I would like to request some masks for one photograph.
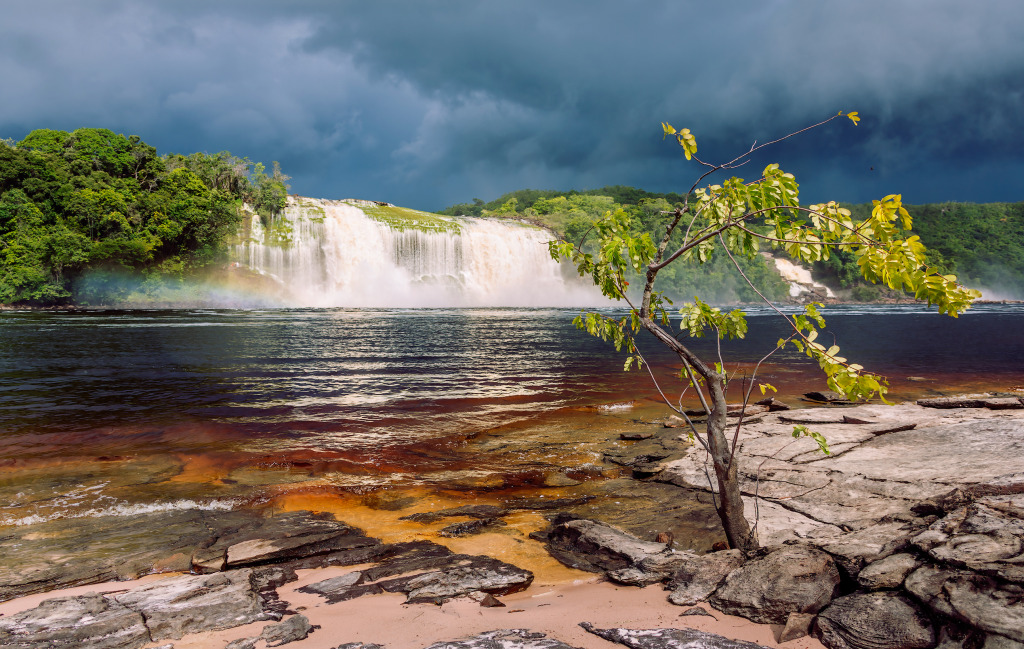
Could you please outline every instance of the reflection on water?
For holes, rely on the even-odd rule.
[[[576,311],[512,309],[362,310],[325,309],[248,311],[213,310],[44,312],[0,311],[0,524],[156,507],[232,507],[282,501],[303,492],[322,499],[389,488],[453,490],[468,498],[503,490],[543,491],[554,472],[576,482],[611,480],[619,474],[607,468],[580,475],[566,468],[601,464],[600,448],[636,423],[638,410],[654,412],[654,389],[645,373],[622,373],[622,358],[609,346],[575,330],[570,322]],[[847,357],[889,377],[896,398],[965,390],[1005,390],[1024,383],[1024,308],[980,305],[956,321],[915,307],[829,307],[827,342],[835,338]],[[726,344],[723,352],[742,377],[786,332],[784,324],[763,309],[753,311],[747,339]],[[775,355],[759,375],[789,398],[824,386],[815,366],[792,349]],[[656,373],[666,379],[679,370],[675,359],[649,343],[644,350]],[[694,341],[703,354],[714,353],[711,341]]]

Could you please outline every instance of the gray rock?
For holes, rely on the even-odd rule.
[[[703,616],[710,617],[714,619],[718,619],[715,615],[709,611],[705,609],[700,607],[694,606],[694,607],[687,609],[680,613],[680,617],[685,616]]]
[[[55,647],[89,647],[93,649],[134,649],[149,643],[151,638],[142,615],[123,606],[109,598],[91,593],[82,596],[57,598],[45,600],[35,608],[0,618],[0,645],[8,649],[51,649]]]
[[[988,398],[983,401],[985,407],[994,410],[1007,410],[1024,409],[1024,403],[1019,397],[996,397],[994,398]]]
[[[816,613],[829,603],[838,590],[840,575],[833,559],[822,551],[802,545],[792,545],[767,550],[765,556],[749,561],[728,575],[725,582],[708,600],[716,608],[728,614],[738,615],[760,623],[784,624],[790,613]]]
[[[707,599],[725,580],[729,573],[741,566],[744,561],[744,555],[738,550],[727,550],[687,559],[683,562],[665,587],[672,590],[668,600],[675,605],[691,606]]]
[[[935,634],[930,621],[920,608],[902,596],[891,592],[855,594],[838,598],[818,614],[815,625],[816,631],[823,644],[830,649],[927,649],[935,645]]]
[[[295,512],[269,517],[260,511],[217,511],[185,510],[122,516],[106,516],[56,520],[6,531],[0,542],[0,552],[4,557],[0,570],[0,601],[59,588],[135,578],[155,572],[176,572],[181,571],[212,572],[235,566],[306,559],[306,567],[361,563],[373,558],[380,543],[355,528],[333,520],[329,515]],[[229,565],[229,547],[233,556]]]
[[[607,640],[635,649],[768,649],[762,645],[740,640],[733,640],[713,633],[692,629],[649,629],[641,630],[616,628],[610,629],[599,629],[584,621],[580,626],[589,632]]]
[[[143,615],[153,640],[180,639],[186,634],[202,631],[226,629],[270,618],[262,608],[259,595],[251,580],[252,569],[205,575],[189,575],[166,578],[114,596],[118,603]]]
[[[906,553],[897,553],[870,564],[861,570],[857,576],[858,583],[867,590],[893,589],[900,587],[907,575],[920,566],[922,562],[916,556]]]
[[[381,645],[370,643],[355,642],[353,643],[345,643],[337,646],[333,649],[385,649],[385,647]]]
[[[1008,583],[965,570],[951,570],[930,566],[923,566],[909,575],[905,582],[905,588],[926,605],[938,612],[966,623],[988,633],[1000,635],[1019,642],[1024,642],[1024,588],[1017,584]]]
[[[439,642],[431,645],[425,649],[578,649],[557,640],[548,638],[542,633],[533,632],[523,629],[507,629],[487,632],[465,639]]]
[[[437,532],[439,536],[452,538],[468,536],[478,534],[499,527],[507,526],[505,522],[498,518],[483,518],[464,522],[456,523],[446,526]]]
[[[259,636],[237,639],[230,642],[223,649],[255,649],[256,642],[261,639]]]
[[[816,617],[814,614],[802,613],[791,613],[788,617],[786,622],[777,639],[778,643],[783,643],[800,638],[808,636],[811,631],[811,627]]]
[[[1024,643],[1018,642],[1002,636],[993,634],[989,634],[985,639],[981,649],[1024,649]]]
[[[946,517],[937,521],[925,532],[914,538],[913,543],[939,561],[1019,583],[1024,583],[1024,567],[1019,559],[1024,553],[1024,521],[1016,515],[1016,508],[1024,505],[1024,494],[1002,497],[988,497],[955,511]]]
[[[401,590],[407,593],[407,602],[440,602],[474,592],[485,592],[494,595],[506,595],[524,590],[533,582],[533,574],[509,564],[491,559],[481,565],[455,568],[443,571],[437,571],[415,576],[402,584]]]
[[[299,589],[302,592],[320,595],[330,603],[344,601],[365,595],[386,592],[401,592],[406,594],[409,602],[427,602],[440,603],[452,598],[481,592],[496,595],[504,595],[524,590],[532,583],[533,573],[488,557],[456,554],[441,546],[426,542],[394,546],[399,550],[378,565],[371,568],[311,584]],[[399,575],[391,580],[384,578]]]
[[[266,643],[266,647],[276,647],[296,641],[305,639],[315,627],[311,626],[308,619],[300,613],[282,622],[264,627],[260,636]]]
[[[965,408],[981,408],[985,407],[985,399],[981,398],[957,397],[940,397],[941,398],[918,399],[916,404],[923,407],[944,409]]]
[[[686,560],[694,556],[689,553],[672,551],[666,544],[644,541],[613,526],[593,520],[557,517],[546,537],[548,550],[558,560],[571,567],[596,572],[605,572],[611,579],[632,585],[643,585],[655,583],[668,578]]]

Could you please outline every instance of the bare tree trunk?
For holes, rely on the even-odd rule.
[[[735,462],[730,463],[731,453],[725,432],[726,426],[726,398],[722,384],[722,376],[707,377],[712,409],[707,421],[707,437],[718,485],[719,498],[718,511],[730,547],[746,551],[758,548],[758,541],[751,533],[751,529],[744,515],[744,508],[739,486],[737,466]]]
[[[736,463],[731,462],[732,455],[726,435],[726,397],[723,384],[725,376],[704,363],[680,342],[663,329],[649,317],[642,317],[641,321],[645,329],[651,332],[657,339],[675,352],[684,363],[689,363],[705,381],[711,402],[711,409],[707,422],[707,440],[718,485],[719,501],[718,512],[730,547],[746,551],[758,548],[758,541],[751,533],[751,529],[744,515],[743,501],[740,491]]]

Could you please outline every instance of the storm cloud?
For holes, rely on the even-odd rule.
[[[1024,161],[1024,5],[1014,0],[851,1],[791,0],[720,2],[621,0],[487,2],[482,0],[335,2],[184,1],[164,2],[6,1],[0,29],[0,137],[20,139],[34,128],[103,127],[141,137],[164,152],[229,151],[255,160],[280,161],[296,193],[327,198],[366,197],[429,210],[526,187],[568,189],[624,183],[657,191],[681,191],[689,186],[697,170],[683,161],[678,147],[661,139],[661,121],[693,129],[703,158],[716,161],[842,111],[858,110],[863,119],[858,127],[843,119],[752,159],[741,175],[751,177],[772,160],[798,175],[805,199],[861,202],[899,191],[908,202],[1021,200]]]

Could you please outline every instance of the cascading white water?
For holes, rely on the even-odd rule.
[[[329,201],[290,197],[286,210],[266,226],[254,215],[241,242],[233,247],[234,260],[281,283],[288,306],[397,307],[554,306],[582,306],[607,305],[607,301],[594,289],[561,268],[549,255],[546,243],[553,235],[540,228],[505,219],[445,218],[422,224],[400,223],[393,225],[371,218],[358,205],[374,205],[358,201]]]

